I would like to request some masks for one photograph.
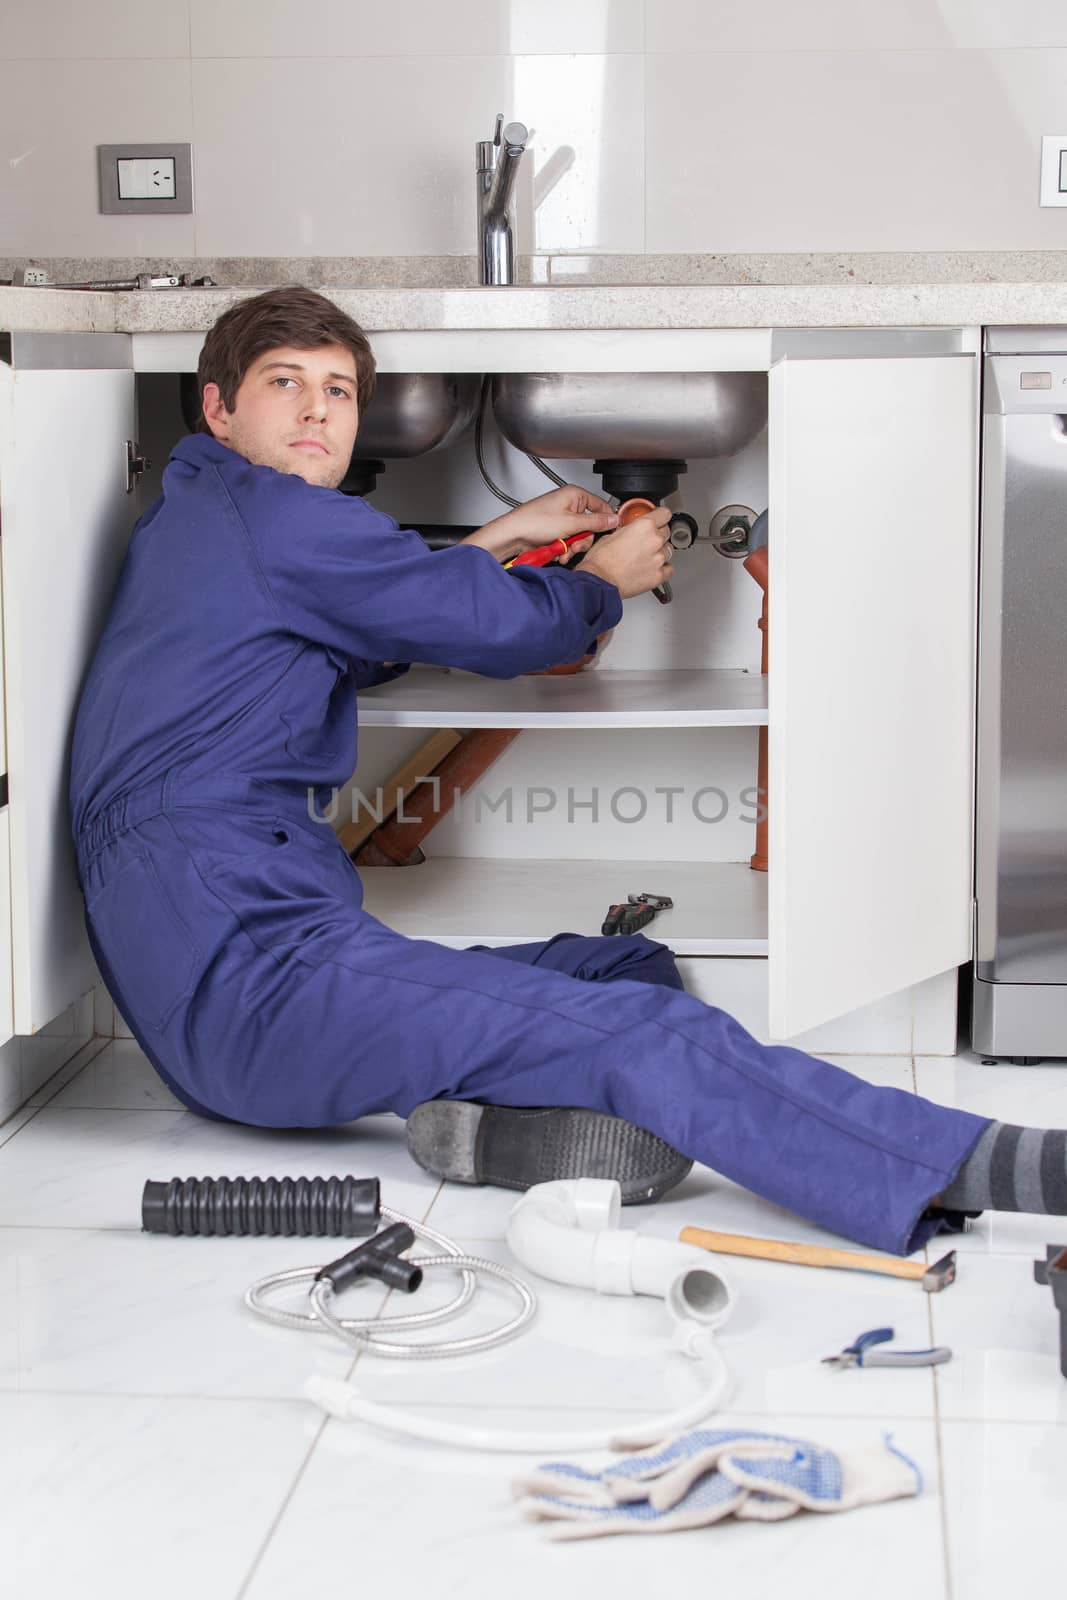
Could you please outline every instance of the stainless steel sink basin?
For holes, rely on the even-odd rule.
[[[360,421],[353,460],[412,458],[451,443],[472,423],[478,402],[480,379],[476,374],[384,374],[379,374],[372,399]]]
[[[497,374],[492,383],[495,418],[504,436],[520,449],[555,459],[609,458],[619,460],[709,459],[733,455],[758,435],[768,420],[767,378],[764,372],[718,373]]]

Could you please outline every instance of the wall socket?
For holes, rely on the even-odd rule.
[[[1040,206],[1067,206],[1067,135],[1059,136],[1042,136]]]
[[[103,214],[189,213],[193,211],[191,144],[165,144],[146,142],[139,144],[98,146],[99,210]]]

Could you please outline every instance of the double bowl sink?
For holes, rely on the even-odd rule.
[[[711,459],[734,455],[759,434],[767,420],[767,382],[763,372],[717,373],[537,373],[496,375],[491,381],[493,413],[500,431],[517,449],[554,459],[670,460]],[[482,380],[477,374],[384,374],[378,376],[375,392],[360,425],[354,460],[411,458],[456,442],[473,421],[479,405]]]

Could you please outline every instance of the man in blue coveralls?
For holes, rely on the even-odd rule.
[[[332,829],[314,819],[308,800],[347,782],[356,765],[356,691],[398,676],[412,660],[504,678],[576,659],[622,616],[623,602],[670,577],[665,508],[620,529],[607,503],[573,486],[540,497],[439,553],[358,498],[339,493],[376,369],[362,330],[323,296],[291,287],[240,301],[208,332],[199,366],[203,429],[179,442],[163,475],[163,494],[137,524],[76,717],[70,802],[89,935],[102,975],[142,1048],[176,1096],[199,1114],[267,1127],[326,1126],[389,1110],[406,1117],[412,1155],[443,1177],[516,1186],[582,1172],[619,1177],[626,1200],[655,1199],[697,1159],[777,1203],[871,1246],[908,1253],[944,1223],[943,1205],[994,1204],[1067,1211],[1062,1135],[1015,1129],[866,1082],[789,1046],[762,1047],[730,1016],[685,994],[669,951],[639,935],[606,939],[562,934],[542,945],[459,951],[398,935],[363,910],[360,877]],[[576,567],[502,567],[513,554],[570,533],[607,531]],[[1018,1191],[1005,1187],[1009,1149]]]

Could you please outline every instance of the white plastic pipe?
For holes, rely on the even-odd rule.
[[[677,1324],[696,1323],[709,1330],[721,1326],[732,1309],[734,1294],[727,1278],[708,1266],[706,1253],[699,1248],[620,1229],[620,1187],[612,1180],[581,1179],[556,1181],[532,1187],[513,1207],[506,1236],[513,1255],[530,1270],[553,1281],[615,1295],[643,1294],[662,1298]]]
[[[368,1399],[355,1384],[317,1375],[306,1382],[305,1394],[335,1418],[362,1421],[423,1440],[484,1451],[573,1453],[643,1449],[688,1431],[720,1405],[729,1387],[729,1375],[712,1335],[733,1307],[733,1293],[726,1279],[706,1266],[704,1251],[619,1229],[620,1189],[614,1180],[562,1180],[533,1187],[513,1208],[508,1228],[508,1243],[518,1260],[541,1276],[601,1293],[662,1296],[677,1324],[671,1347],[705,1363],[707,1385],[698,1397],[685,1406],[616,1431],[604,1429],[560,1435],[480,1427],[411,1415],[407,1408],[384,1406]]]

